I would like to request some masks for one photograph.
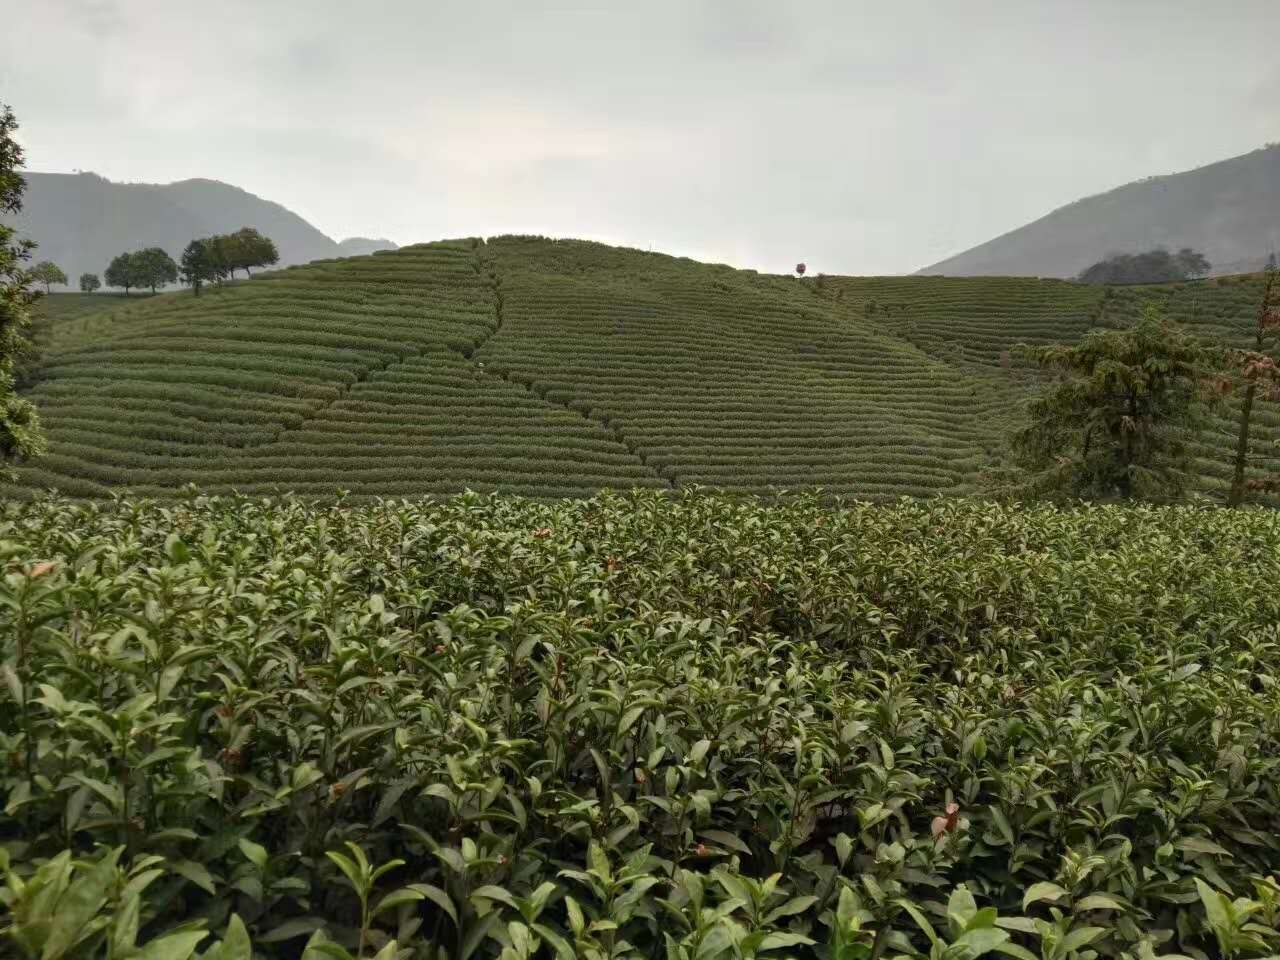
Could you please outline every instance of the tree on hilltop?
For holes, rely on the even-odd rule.
[[[184,283],[192,287],[195,296],[199,296],[202,284],[216,278],[216,269],[209,241],[204,239],[191,240],[183,252],[180,261],[180,273]]]
[[[201,240],[209,260],[212,279],[220,283],[228,279],[234,279],[237,270],[244,270],[247,277],[251,275],[251,268],[273,265],[279,261],[279,254],[275,243],[253,227],[244,227],[234,233],[211,236]]]
[[[57,265],[50,261],[42,261],[34,266],[30,272],[33,279],[44,284],[46,294],[51,293],[51,285],[56,284],[65,285],[69,282],[67,276]]]
[[[108,286],[123,287],[127,294],[132,287],[149,287],[154,295],[161,286],[178,281],[178,267],[163,248],[154,247],[117,255],[103,274]]]
[[[30,307],[40,294],[31,289],[31,275],[23,266],[35,245],[31,241],[17,239],[15,228],[0,221],[0,460],[39,456],[45,450],[45,443],[36,409],[31,402],[15,394],[15,365],[30,348],[26,335],[30,321]],[[0,214],[16,214],[21,211],[26,181],[20,172],[25,154],[15,135],[18,125],[11,108],[0,104]]]
[[[92,293],[99,289],[101,285],[99,277],[93,273],[82,273],[79,279],[79,286],[82,293]]]
[[[1078,344],[1018,349],[1043,369],[1059,372],[1063,378],[1029,402],[1027,423],[1012,438],[1014,460],[1021,473],[1013,486],[1026,495],[1116,499],[1171,500],[1185,492],[1189,476],[1189,439],[1201,423],[1207,367],[1216,360],[1216,353],[1163,318],[1155,308],[1149,306],[1138,321],[1126,330],[1093,330]]]
[[[234,277],[235,269],[243,269],[247,276],[251,276],[250,268],[275,265],[279,260],[278,250],[272,240],[262,235],[256,228],[244,227],[229,236],[231,276]]]
[[[139,285],[136,266],[133,261],[133,254],[125,253],[114,257],[102,275],[107,286],[123,288],[127,297],[131,288]]]
[[[156,247],[139,250],[131,255],[131,264],[133,271],[133,278],[138,285],[150,287],[154,295],[158,287],[178,281],[178,267],[165,250]]]

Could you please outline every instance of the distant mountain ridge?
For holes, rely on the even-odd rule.
[[[158,245],[176,259],[191,239],[253,226],[277,243],[282,266],[396,248],[390,241],[353,238],[339,243],[284,206],[220,181],[198,178],[166,184],[117,183],[92,173],[60,174],[26,172],[27,186],[22,213],[9,219],[23,235],[39,243],[34,257],[59,264],[74,284],[82,272],[102,273],[116,253]]]
[[[1212,275],[1250,272],[1261,268],[1270,252],[1280,250],[1280,144],[1272,144],[1258,150],[1181,173],[1144,179],[1064,206],[1031,223],[918,271],[919,275],[1072,277],[1110,253],[1138,253],[1161,245],[1173,250],[1189,246],[1204,253],[1213,266]]]
[[[395,250],[399,248],[396,243],[384,238],[351,237],[341,240],[338,245],[342,256],[351,256],[366,255],[385,250]]]

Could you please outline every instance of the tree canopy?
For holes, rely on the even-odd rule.
[[[184,250],[180,259],[180,273],[184,283],[191,286],[195,295],[199,296],[203,283],[215,279],[217,275],[213,252],[209,241],[204,239],[195,239],[190,242]]]
[[[137,285],[150,287],[154,294],[159,287],[178,281],[178,267],[167,252],[160,248],[154,247],[141,250],[131,255],[131,262],[134,269]]]
[[[94,292],[100,288],[101,284],[99,277],[93,273],[82,273],[79,279],[79,286],[82,293],[90,293]]]
[[[132,254],[125,253],[115,256],[103,273],[103,278],[108,286],[123,288],[127,296],[132,287],[138,286],[136,269],[132,261]]]
[[[193,240],[185,250],[182,259],[184,266],[182,274],[185,283],[191,286],[197,296],[203,282],[234,279],[236,271],[243,269],[248,277],[252,268],[274,265],[280,259],[275,243],[253,227],[244,227],[234,233],[217,235]]]
[[[17,238],[15,228],[0,222],[0,458],[8,459],[37,456],[45,450],[45,443],[35,407],[27,400],[16,396],[14,373],[16,363],[28,348],[27,333],[30,321],[30,307],[39,294],[31,288],[32,276],[22,265],[30,258],[34,243]],[[15,135],[18,125],[12,109],[0,104],[0,214],[16,214],[21,210],[25,181],[20,172],[25,157]]]
[[[30,272],[34,280],[45,285],[46,293],[50,292],[51,285],[55,284],[66,285],[69,281],[64,271],[51,261],[42,261],[34,266]]]
[[[250,275],[250,268],[270,266],[279,262],[279,253],[272,239],[263,236],[256,228],[244,227],[231,235],[232,247],[232,270],[244,269],[247,276]]]
[[[161,286],[178,281],[178,267],[167,252],[157,246],[128,253],[121,254],[114,258],[103,275],[108,285],[125,288],[127,294],[129,289],[135,287],[149,287],[154,294]]]
[[[1182,281],[1207,274],[1211,268],[1211,263],[1201,253],[1190,248],[1183,248],[1176,253],[1172,253],[1162,247],[1144,253],[1132,254],[1112,254],[1081,272],[1077,279],[1083,282],[1093,284],[1144,284]]]
[[[1062,378],[1029,402],[1028,423],[1013,435],[1013,457],[1021,473],[1017,481],[1021,492],[1032,495],[1078,497],[1090,499],[1144,499],[1162,501],[1178,498],[1187,488],[1188,441],[1197,428],[1208,392],[1204,387],[1206,370],[1220,359],[1217,351],[1187,335],[1150,306],[1133,326],[1120,330],[1094,330],[1078,344],[1019,349],[1041,368],[1059,373]]]
[[[251,227],[244,227],[234,233],[203,238],[213,271],[213,280],[234,279],[236,271],[243,269],[247,277],[251,275],[251,268],[274,265],[279,259],[278,251],[273,241]]]
[[[118,255],[105,270],[103,277],[108,286],[124,288],[126,295],[133,287],[150,287],[153,293],[166,284],[177,282],[180,278],[198,294],[203,283],[234,278],[236,271],[243,270],[249,276],[251,268],[273,265],[279,261],[279,254],[274,242],[252,227],[245,227],[235,232],[193,240],[183,252],[181,270],[165,250],[155,247]]]

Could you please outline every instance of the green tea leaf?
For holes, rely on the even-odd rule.
[[[1068,891],[1053,882],[1042,881],[1031,885],[1024,893],[1022,907],[1024,911],[1033,903],[1043,901],[1055,903],[1069,897]]]
[[[190,931],[170,934],[159,937],[147,943],[136,956],[136,960],[187,960],[194,952],[199,943],[208,936],[208,931]]]
[[[41,953],[41,960],[59,960],[78,943],[89,923],[107,903],[107,892],[115,880],[117,863],[122,849],[117,848],[102,857],[86,870],[76,874],[57,902],[56,910],[52,913],[48,935]]]

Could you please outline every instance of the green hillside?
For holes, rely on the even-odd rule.
[[[1073,277],[1108,253],[1138,253],[1161,245],[1173,250],[1189,246],[1204,253],[1212,264],[1212,274],[1219,275],[1262,269],[1268,253],[1280,246],[1280,144],[1273,143],[1252,152],[1179,173],[1149,177],[1063,206],[1038,219],[921,270],[921,274],[960,276],[1012,276]]]
[[[393,495],[495,490],[543,496],[579,495],[599,489],[707,484],[745,492],[812,485],[864,497],[968,492],[999,442],[1030,379],[1001,357],[1015,342],[1073,339],[1094,325],[1124,322],[1152,297],[1205,334],[1243,339],[1256,306],[1257,281],[1249,278],[1117,291],[1025,278],[788,278],[584,242],[508,237],[442,242],[283,270],[193,297],[188,293],[103,301],[102,311],[52,298],[37,332],[42,356],[29,390],[49,428],[50,455],[21,471],[27,489],[54,486],[73,495],[102,496],[118,488],[163,495],[192,482],[212,491]],[[1228,466],[1229,421],[1203,445],[1201,467],[1206,490],[1222,486]],[[1280,437],[1280,417],[1265,409],[1255,441],[1260,456]]]

